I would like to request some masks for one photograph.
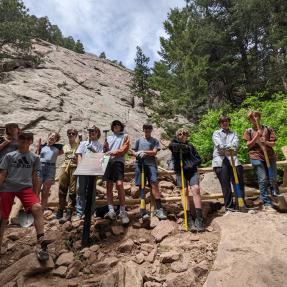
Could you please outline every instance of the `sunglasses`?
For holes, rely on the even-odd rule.
[[[71,133],[73,132],[66,134],[69,136],[75,136],[77,134],[75,133]]]
[[[178,136],[181,136],[186,135],[187,137],[188,133],[182,132],[184,133],[179,133]]]

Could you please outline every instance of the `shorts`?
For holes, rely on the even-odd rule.
[[[45,181],[51,180],[53,183],[55,179],[56,169],[55,165],[50,165],[46,163],[41,163],[40,174],[40,179],[42,183],[47,182]]]
[[[0,192],[0,218],[3,219],[7,220],[8,219],[16,196],[19,198],[24,207],[26,212],[28,212],[31,210],[32,206],[40,202],[39,197],[33,192],[32,188],[27,188],[17,192]]]
[[[184,173],[184,177],[185,181],[184,184],[186,188],[189,185],[191,187],[195,185],[199,185],[199,178],[198,173]],[[178,187],[182,187],[182,185],[181,174],[176,174],[176,179],[177,185]]]
[[[119,180],[123,180],[124,178],[124,163],[119,161],[110,161],[108,164],[104,175],[103,178],[104,181],[111,181],[115,182]]]
[[[144,164],[144,168],[145,184],[147,179],[149,184],[153,183],[157,183],[158,179],[158,171],[157,166],[145,165]],[[142,185],[141,184],[141,172],[142,170],[141,165],[136,165],[135,172],[135,184],[138,186]]]

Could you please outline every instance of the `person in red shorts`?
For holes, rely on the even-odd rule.
[[[0,248],[1,248],[5,228],[16,196],[20,199],[26,211],[32,213],[34,217],[34,225],[36,230],[38,243],[37,256],[40,261],[45,261],[49,259],[48,249],[47,246],[49,242],[44,237],[44,233],[43,210],[38,197],[40,185],[39,177],[40,165],[40,160],[38,156],[28,150],[33,141],[33,133],[20,133],[18,140],[18,150],[6,154],[0,164]]]

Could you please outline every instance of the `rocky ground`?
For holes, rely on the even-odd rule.
[[[83,220],[74,220],[61,225],[55,220],[46,220],[46,233],[48,237],[55,240],[49,247],[51,258],[47,264],[42,265],[37,261],[34,251],[36,242],[35,233],[32,227],[24,229],[14,226],[10,226],[6,234],[4,242],[5,247],[1,255],[0,276],[1,286],[80,286],[135,286],[202,286],[215,258],[219,237],[219,230],[217,225],[212,223],[208,225],[206,233],[194,234],[184,231],[182,227],[182,213],[177,205],[173,210],[169,209],[169,219],[165,221],[160,221],[153,217],[150,228],[145,228],[139,224],[137,217],[137,209],[128,210],[132,221],[129,227],[123,227],[118,223],[111,223],[106,220],[93,218],[91,234],[92,246],[81,249],[81,240],[83,225]]]

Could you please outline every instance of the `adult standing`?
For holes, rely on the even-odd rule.
[[[245,195],[244,182],[244,173],[243,168],[237,157],[237,151],[239,147],[239,140],[236,133],[230,129],[231,118],[227,116],[223,115],[219,117],[218,123],[221,128],[213,133],[212,139],[214,146],[212,166],[220,182],[221,187],[224,198],[224,203],[226,211],[234,211],[236,206],[235,206],[232,195],[231,182],[234,186],[234,177],[232,167],[230,162],[231,160],[231,155],[230,150],[232,149],[234,152],[234,160],[238,176],[240,189],[243,200]]]
[[[76,151],[78,147],[77,136],[78,132],[75,128],[71,128],[67,130],[68,144],[64,145],[63,149],[64,155],[64,161],[61,167],[59,179],[59,204],[56,216],[57,219],[62,219],[63,217],[64,210],[66,210],[66,216],[65,221],[70,221],[73,213],[73,209],[75,208],[76,204],[76,188],[77,178],[74,174],[77,166],[77,158]],[[68,193],[68,201],[66,200]]]
[[[88,141],[82,141],[78,147],[76,151],[77,159],[78,165],[83,157],[87,156],[91,153],[103,152],[103,145],[98,141],[101,135],[100,129],[94,125],[88,128]],[[78,176],[77,186],[76,207],[77,215],[80,219],[84,214],[86,203],[86,197],[88,185],[88,176],[80,175],[82,176]],[[95,210],[95,194],[93,194],[92,199],[92,212],[96,211]]]
[[[276,159],[276,155],[273,149],[275,145],[276,141],[276,135],[272,127],[270,127],[261,124],[261,114],[259,111],[256,111],[248,113],[247,118],[251,123],[253,127],[246,129],[244,133],[243,138],[247,143],[249,157],[257,175],[260,194],[260,197],[264,205],[264,209],[269,210],[271,209],[271,200],[268,195],[268,190],[269,186],[268,175],[265,156],[264,155],[263,148],[265,148],[269,159],[272,171],[273,177],[270,181],[274,180],[276,183],[277,176]],[[277,183],[271,187],[273,195],[278,195],[279,192],[277,188]]]
[[[197,168],[201,162],[201,158],[195,148],[188,140],[189,132],[187,129],[182,128],[176,131],[176,138],[169,144],[169,148],[172,153],[172,159],[176,175],[177,185],[182,188],[181,161],[182,161],[184,181],[186,201],[187,217],[188,230],[192,232],[197,231],[201,232],[204,231],[204,223],[202,211],[202,206],[200,190],[199,183],[199,177],[198,173]],[[193,197],[193,202],[195,207],[196,217],[194,222],[192,216],[190,209],[190,205],[189,188],[190,187]]]

